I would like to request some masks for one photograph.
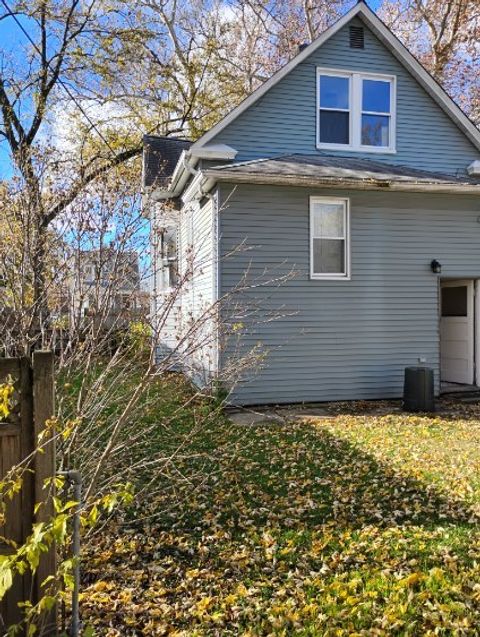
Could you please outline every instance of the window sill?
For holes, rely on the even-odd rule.
[[[325,275],[327,276],[320,275],[310,274],[310,280],[317,281],[350,281],[351,279],[350,275],[346,276],[340,275],[334,276],[336,275]]]
[[[385,154],[396,154],[397,152],[395,148],[389,148],[369,146],[361,146],[357,147],[349,145],[320,143],[316,146],[318,150],[338,150],[346,152],[366,153]]]

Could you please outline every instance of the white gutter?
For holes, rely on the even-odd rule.
[[[480,195],[480,185],[467,184],[418,182],[406,182],[383,179],[358,180],[322,177],[307,177],[288,175],[261,175],[254,173],[237,173],[208,169],[202,173],[206,182],[202,184],[203,190],[207,190],[207,186],[211,187],[216,181],[238,183],[269,185],[285,185],[364,190],[392,191],[413,192],[442,193],[473,194]]]
[[[157,189],[151,192],[151,198],[153,201],[157,201],[174,198],[178,196],[182,192],[185,185],[191,175],[196,176],[198,171],[193,167],[199,162],[199,157],[192,157],[190,150],[183,150],[181,154],[171,178],[168,188],[164,189]]]
[[[205,196],[212,196],[208,193],[214,185],[216,180],[211,178],[206,178],[204,172],[198,170],[196,175],[182,195],[182,202],[187,203],[193,200],[200,199]]]

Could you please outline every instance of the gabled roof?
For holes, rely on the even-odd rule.
[[[399,166],[357,158],[323,155],[304,155],[295,154],[271,158],[248,161],[203,170],[204,178],[220,181],[289,185],[307,185],[339,187],[346,186],[350,188],[420,191],[480,193],[480,179],[464,176],[455,176],[421,170],[405,166]]]
[[[182,152],[187,149],[192,145],[191,141],[170,137],[165,137],[145,135],[143,139],[144,152],[143,153],[143,187],[148,188],[155,186],[161,187],[166,185],[173,173]]]
[[[427,92],[451,118],[474,145],[480,150],[480,132],[468,117],[448,95],[435,79],[424,68],[400,41],[362,0],[334,24],[324,32],[241,103],[193,144],[191,148],[197,150],[208,143],[241,114],[260,99],[267,92],[292,70],[307,58],[355,17],[361,19],[364,23],[416,79]]]

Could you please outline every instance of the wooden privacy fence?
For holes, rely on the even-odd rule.
[[[7,554],[13,550],[7,541],[23,544],[31,532],[33,523],[49,519],[53,514],[52,490],[44,489],[45,479],[55,476],[55,443],[42,438],[43,453],[34,453],[39,433],[45,430],[46,421],[54,416],[54,393],[53,356],[52,352],[36,351],[31,362],[28,358],[0,358],[0,385],[12,380],[14,388],[11,412],[4,422],[0,422],[0,472],[2,479],[11,468],[28,459],[29,471],[24,472],[22,488],[7,505],[4,523],[0,530],[0,554]],[[1,621],[0,635],[10,626],[17,624],[22,618],[22,610],[17,606],[19,602],[29,600],[35,603],[43,596],[42,583],[48,575],[55,575],[55,549],[42,554],[37,572],[33,580],[30,575],[16,576],[12,587],[0,604]],[[41,635],[54,635],[56,631],[55,609],[43,619],[44,629]],[[34,513],[35,504],[41,502],[42,506]]]

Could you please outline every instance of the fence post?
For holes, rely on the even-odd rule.
[[[54,389],[54,362],[53,353],[48,351],[35,351],[33,355],[33,408],[35,444],[37,444],[39,434],[45,430],[46,422],[54,417],[55,412]],[[42,445],[44,452],[35,454],[34,469],[34,502],[42,504],[35,516],[35,522],[46,522],[51,519],[54,514],[53,498],[54,494],[54,486],[53,481],[47,492],[45,488],[45,480],[54,477],[56,468],[55,447],[55,432],[52,428],[46,437],[42,438]],[[51,546],[49,550],[42,554],[36,575],[36,599],[39,600],[44,594],[42,583],[49,576],[56,573],[56,555],[55,546]],[[47,613],[42,623],[44,627],[43,635],[56,635],[56,607],[51,612]]]

